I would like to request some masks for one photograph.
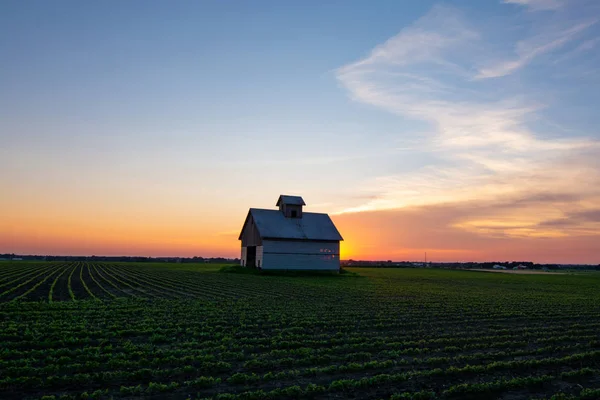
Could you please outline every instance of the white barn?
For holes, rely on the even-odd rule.
[[[335,271],[340,270],[340,243],[343,239],[328,214],[303,212],[304,200],[299,196],[280,195],[276,205],[280,210],[250,208],[239,237],[241,241],[241,265],[267,270],[312,270]]]

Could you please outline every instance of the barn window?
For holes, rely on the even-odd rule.
[[[291,217],[293,218],[297,218],[297,211],[295,210],[291,210]]]

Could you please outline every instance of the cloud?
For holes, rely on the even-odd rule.
[[[537,57],[544,54],[560,48],[577,37],[581,33],[596,23],[598,19],[582,22],[561,30],[554,29],[529,39],[518,42],[515,49],[518,57],[515,59],[501,62],[481,69],[475,79],[496,78],[506,76],[527,65]]]
[[[454,228],[485,235],[512,237],[539,236],[549,237],[578,234],[575,228],[567,231],[544,229],[544,222],[563,218],[567,213],[587,210],[600,199],[600,168],[596,162],[600,148],[598,140],[591,135],[587,137],[560,136],[555,132],[538,131],[532,128],[549,106],[533,99],[526,90],[511,91],[496,80],[479,79],[483,77],[500,77],[526,66],[535,57],[566,46],[596,21],[581,21],[551,35],[547,32],[519,40],[515,47],[520,58],[511,63],[492,64],[494,43],[485,42],[486,35],[475,30],[459,10],[445,6],[435,6],[430,12],[373,50],[364,58],[336,70],[337,79],[355,101],[368,104],[407,118],[427,122],[428,128],[420,132],[404,132],[404,139],[419,139],[433,163],[412,172],[387,174],[365,182],[362,189],[367,197],[353,206],[338,211],[338,215],[407,208],[465,204],[479,204],[490,205],[482,215],[470,215],[454,223]],[[564,198],[571,201],[550,201],[508,209],[501,205],[518,198]],[[484,64],[492,65],[486,69],[477,68]],[[594,232],[588,225],[584,232]]]
[[[600,222],[600,209],[589,209],[591,210],[587,210],[578,212],[571,214],[571,216],[580,220],[587,221],[596,222]]]
[[[560,8],[564,6],[564,2],[560,0],[504,0],[503,2],[507,4],[514,4],[528,7],[533,10],[539,11],[540,10],[555,10]]]
[[[359,66],[366,67],[380,63],[385,63],[398,66],[426,62],[440,63],[445,66],[452,66],[439,55],[465,41],[476,38],[477,34],[465,26],[461,13],[454,8],[437,5],[424,17],[418,20],[414,25],[404,29],[400,34],[391,38],[371,51],[370,56],[354,64],[351,68]],[[425,83],[429,84],[432,82],[423,77]]]
[[[574,51],[579,52],[588,51],[593,49],[600,40],[600,36],[595,38],[591,39],[585,41],[578,46],[577,47]]]
[[[572,50],[567,52],[555,60],[554,63],[555,64],[571,60],[573,58],[586,53],[595,48],[600,41],[600,37],[596,37],[594,38],[582,41],[579,45]]]
[[[540,223],[540,227],[558,229],[571,232],[575,231],[593,234],[600,231],[600,209],[586,209],[588,210],[570,212],[565,214],[559,218],[546,220]]]
[[[482,222],[488,213],[497,213],[495,205],[482,205],[477,202],[454,204],[441,204],[433,206],[362,212],[332,216],[333,220],[344,236],[345,242],[353,244],[347,251],[347,258],[362,259],[422,260],[426,251],[428,259],[435,261],[508,261],[561,262],[600,263],[597,247],[598,235],[581,232],[576,236],[561,234],[563,227],[549,227],[537,228],[526,221],[497,221],[482,228],[487,230],[484,235],[480,230],[464,229],[460,224],[464,221],[470,221],[474,215]],[[511,209],[516,205],[505,202],[506,209]],[[530,231],[537,232],[545,231],[545,234],[530,235]],[[520,235],[512,234],[516,231],[521,231]],[[530,200],[539,205],[544,203]]]

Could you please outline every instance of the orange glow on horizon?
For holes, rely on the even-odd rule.
[[[524,235],[520,237],[499,235],[494,231],[504,227],[491,220],[477,219],[456,220],[457,210],[449,208],[350,213],[331,216],[344,239],[340,244],[340,259],[369,260],[422,261],[427,251],[428,261],[502,261],[511,260],[545,262],[573,262],[600,263],[596,249],[597,236],[545,236],[537,239],[536,234],[543,234],[544,230],[529,232],[523,230]],[[244,209],[226,218],[224,212],[191,218],[180,215],[157,214],[161,218],[147,218],[136,215],[87,215],[79,213],[68,214],[66,208],[55,214],[39,209],[37,213],[27,213],[23,210],[21,214],[0,215],[0,253],[63,255],[122,255],[190,257],[196,256],[236,258],[240,256],[239,230],[245,216]]]
[[[347,241],[344,241],[340,242],[340,260],[344,260],[352,258],[354,253],[350,244],[351,243],[345,242]]]

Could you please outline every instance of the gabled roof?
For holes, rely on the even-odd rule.
[[[278,210],[261,209],[251,208],[248,216],[252,216],[255,225],[262,239],[267,239],[320,240],[335,241],[344,240],[327,214],[302,212],[302,218],[286,218],[284,214]],[[241,239],[246,223],[239,238]]]
[[[306,205],[302,197],[298,196],[284,195],[280,195],[276,204],[278,207],[281,203],[285,204],[296,205]]]

